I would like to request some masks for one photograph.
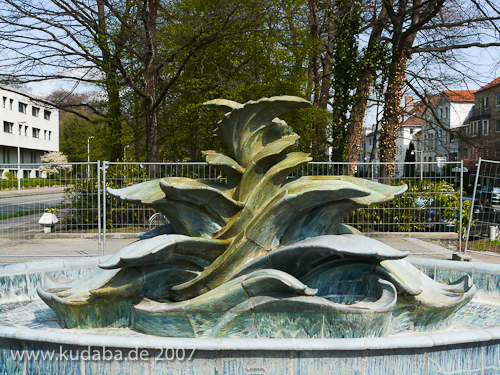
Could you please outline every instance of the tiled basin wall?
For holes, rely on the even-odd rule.
[[[392,374],[396,375],[425,374],[500,374],[500,328],[492,328],[456,333],[422,334],[385,338],[339,339],[180,339],[149,336],[130,337],[114,335],[100,335],[77,331],[57,329],[43,330],[0,326],[0,374],[194,374],[343,374]],[[62,270],[69,278],[82,275],[98,265],[98,258],[84,258],[80,259],[49,261],[0,267],[0,292],[1,304],[30,301],[37,298],[36,286],[40,284],[44,271],[56,274]],[[481,293],[495,298],[500,285],[500,267],[495,265],[420,259],[412,259],[413,263],[436,280],[448,278],[457,279],[465,273],[471,274]],[[14,358],[12,353],[38,353],[38,358]],[[43,358],[42,353],[52,353],[52,359]],[[189,360],[181,358],[183,353],[185,357],[192,354]]]

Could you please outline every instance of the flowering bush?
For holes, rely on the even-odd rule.
[[[72,165],[68,164],[67,156],[60,152],[48,152],[41,156],[41,161],[48,164],[44,165],[40,165],[39,170],[48,174],[57,174],[62,171],[69,172],[72,170]]]

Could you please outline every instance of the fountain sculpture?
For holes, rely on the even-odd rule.
[[[286,123],[276,117],[290,110],[308,107],[311,103],[297,97],[281,96],[241,104],[227,100],[215,100],[205,103],[226,111],[216,132],[229,151],[227,155],[213,150],[204,152],[207,163],[222,170],[226,177],[225,182],[210,182],[174,177],[150,181],[121,189],[107,189],[110,194],[126,202],[148,206],[167,215],[171,223],[145,234],[103,263],[86,278],[73,280],[61,276],[56,278],[45,275],[44,288],[38,288],[38,294],[56,314],[60,327],[71,328],[128,327],[143,333],[173,337],[372,337],[388,335],[393,316],[403,316],[414,330],[423,330],[444,321],[473,298],[476,288],[467,274],[455,283],[437,283],[405,260],[407,254],[364,236],[357,230],[340,222],[348,213],[360,207],[389,201],[406,190],[406,185],[394,187],[347,176],[309,176],[290,178],[290,173],[312,160],[306,153],[285,151],[300,138]]]

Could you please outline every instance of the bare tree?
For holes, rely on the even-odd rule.
[[[390,41],[392,49],[391,63],[389,67],[389,77],[385,97],[385,102],[380,139],[380,147],[381,161],[391,163],[395,162],[396,140],[400,120],[402,92],[406,81],[407,63],[412,54],[423,53],[444,53],[451,50],[467,48],[474,46],[487,47],[500,44],[497,40],[492,42],[476,31],[471,33],[471,29],[480,27],[484,30],[488,30],[487,26],[492,26],[496,30],[496,21],[500,18],[486,14],[486,9],[492,9],[488,0],[483,5],[474,0],[469,3],[460,2],[452,0],[419,0],[399,1],[396,5],[387,0],[383,0],[383,5],[386,9],[389,16],[390,34]],[[390,163],[382,169],[382,174],[388,176],[392,175],[394,168]]]
[[[0,61],[0,80],[10,80],[13,76],[25,83],[61,79],[79,83],[86,83],[103,87],[107,97],[107,108],[100,113],[111,126],[111,138],[115,139],[116,159],[121,153],[121,132],[122,112],[121,97],[124,92],[132,91],[142,99],[145,116],[144,120],[146,157],[150,161],[159,161],[158,113],[162,102],[169,91],[174,88],[190,60],[202,51],[205,46],[237,33],[249,32],[261,26],[261,21],[253,14],[253,10],[264,7],[263,2],[253,1],[235,1],[223,2],[191,0],[172,2],[156,0],[6,0],[0,4],[0,51],[3,57]]]

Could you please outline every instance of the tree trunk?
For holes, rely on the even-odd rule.
[[[308,69],[309,83],[309,87],[308,92],[310,99],[313,103],[313,107],[318,108],[320,107],[320,99],[322,87],[321,80],[322,73],[320,72],[319,63],[321,56],[320,48],[321,48],[319,31],[320,27],[317,17],[318,17],[315,0],[308,0],[309,16],[308,14],[309,24],[309,30],[313,46],[309,59]],[[324,160],[325,155],[324,146],[326,122],[319,110],[314,112],[313,111],[312,126],[312,139],[311,152],[313,159],[317,161]]]
[[[146,149],[146,156],[148,162],[159,162],[159,146],[158,123],[158,110],[154,108],[154,104],[149,96],[148,98],[145,99],[145,127]]]
[[[106,139],[109,160],[116,161],[122,157],[122,151],[123,147],[122,140],[122,123],[121,102],[119,90],[119,81],[116,69],[117,64],[116,60],[118,51],[115,51],[115,55],[111,55],[108,41],[106,20],[105,9],[103,0],[97,0],[98,18],[98,38],[99,36],[98,44],[102,54],[102,69],[105,74],[105,84],[108,100],[106,117],[107,129],[107,141]]]
[[[356,163],[358,162],[358,155],[360,150],[360,146],[363,134],[363,123],[367,106],[367,102],[373,83],[373,75],[369,72],[365,72],[360,79],[356,91],[356,95],[359,99],[357,104],[353,107],[351,115],[351,122],[348,128],[349,139],[346,145],[346,162],[349,163],[348,171],[350,176],[354,175]]]
[[[368,99],[374,82],[374,71],[366,70],[361,76],[358,83],[355,94],[358,99],[357,103],[353,106],[351,116],[351,123],[349,124],[348,131],[349,136],[346,147],[346,160],[349,164],[349,175],[353,176],[355,171],[355,165],[358,161],[358,157],[363,133],[365,113],[366,113]],[[387,21],[388,17],[386,8],[383,6],[372,30],[368,44],[367,58],[373,58],[377,59],[381,58],[380,56],[370,57],[372,53],[373,48],[378,48],[381,41],[383,31]]]
[[[142,20],[144,23],[146,50],[144,87],[145,97],[144,101],[145,117],[145,126],[146,156],[148,162],[159,162],[159,157],[158,113],[160,106],[157,102],[158,90],[158,77],[159,73],[158,68],[157,43],[157,21],[159,4],[158,0],[145,0],[142,12]]]
[[[397,134],[400,124],[402,92],[406,79],[405,75],[406,73],[407,57],[403,50],[398,56],[393,56],[393,60],[389,68],[389,77],[387,89],[385,95],[384,112],[381,127],[379,144],[380,154],[380,162],[389,164],[381,164],[381,177],[391,178],[394,172],[395,165]]]

